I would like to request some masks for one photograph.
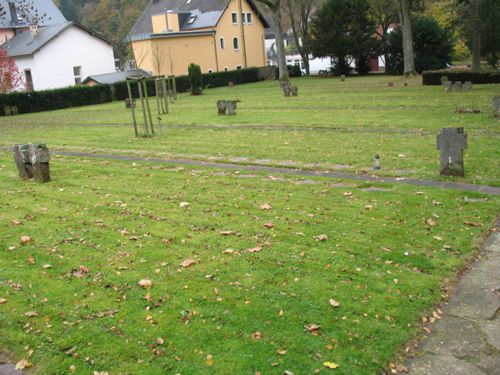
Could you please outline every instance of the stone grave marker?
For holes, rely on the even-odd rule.
[[[494,96],[492,100],[492,106],[493,112],[495,117],[499,117],[500,115],[500,96]]]
[[[456,81],[454,85],[455,90],[456,92],[460,92],[462,91],[463,85],[461,81]]]
[[[448,78],[447,76],[442,76],[440,79],[442,85],[443,83],[443,86],[445,82],[448,82]]]
[[[294,96],[298,96],[298,87],[296,86],[291,86],[291,95]]]
[[[16,106],[4,106],[4,113],[6,116],[17,115],[18,113],[18,107]]]
[[[236,115],[237,102],[240,102],[240,100],[218,100],[217,103],[218,114],[221,115]]]
[[[464,128],[443,128],[437,137],[437,149],[441,151],[440,160],[440,174],[448,176],[464,176],[463,150],[467,148],[467,135],[464,131]]]
[[[342,82],[345,81],[346,77],[343,73],[340,77],[340,78]]]
[[[463,90],[464,92],[468,92],[472,90],[473,85],[471,81],[466,81],[463,86]]]
[[[445,87],[445,92],[450,92],[453,86],[453,83],[451,81],[447,81],[443,83],[444,89]]]
[[[19,174],[19,177],[26,180],[34,177],[36,181],[44,183],[50,182],[50,170],[49,166],[50,154],[46,144],[24,144],[14,146],[13,151],[13,156],[17,166]]]
[[[234,86],[234,82],[230,81],[229,80],[228,85],[229,87],[233,87]]]
[[[126,109],[131,109],[132,106],[136,107],[135,106],[135,100],[132,100],[132,101],[128,98],[126,98],[125,101],[125,105]]]

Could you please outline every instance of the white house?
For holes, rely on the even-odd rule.
[[[0,47],[6,50],[9,56],[14,59],[20,71],[24,74],[26,90],[40,90],[58,88],[80,84],[87,76],[115,72],[115,64],[112,43],[105,38],[83,26],[72,22],[67,22],[57,8],[48,0],[52,4],[53,8],[44,0],[38,0],[35,4],[45,5],[50,11],[50,20],[36,25],[30,25],[16,13],[15,1],[9,1],[7,15],[10,19],[10,24],[4,21],[3,33],[7,40]],[[12,33],[7,33],[9,25]]]

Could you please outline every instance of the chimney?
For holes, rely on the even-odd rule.
[[[9,11],[11,19],[12,24],[16,27],[19,23],[19,19],[18,19],[16,6],[14,1],[9,1],[8,3],[9,7]]]
[[[34,38],[39,34],[39,28],[38,24],[33,24],[29,26],[30,33],[33,39]]]

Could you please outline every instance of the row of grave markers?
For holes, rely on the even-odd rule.
[[[436,141],[437,149],[441,151],[440,158],[440,174],[448,176],[464,176],[464,169],[463,150],[468,147],[467,136],[464,132],[464,128],[443,128],[437,137]],[[23,144],[13,146],[13,154],[14,160],[18,169],[19,177],[24,180],[35,178],[36,181],[44,183],[51,181],[49,164],[50,154],[46,144]],[[222,104],[228,104],[236,106],[236,101],[219,101],[221,105],[220,114],[227,114],[227,108],[224,108],[224,113],[222,113]],[[380,169],[380,156],[375,155],[375,169]]]

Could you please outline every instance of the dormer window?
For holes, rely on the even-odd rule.
[[[195,16],[190,16],[187,22],[187,24],[193,24],[197,17]]]

